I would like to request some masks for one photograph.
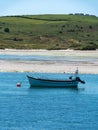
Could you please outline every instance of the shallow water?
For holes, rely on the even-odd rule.
[[[98,74],[94,75],[84,74],[80,75],[81,79],[85,79],[86,83],[85,85],[79,84],[79,85],[78,89],[64,88],[55,88],[51,89],[47,88],[41,89],[30,89],[28,81],[26,77],[27,73],[17,73],[13,72],[11,73],[0,73],[0,130],[97,130],[98,128],[98,122],[97,124],[98,118]],[[23,84],[20,88],[16,86],[17,82],[21,82]]]
[[[72,62],[79,63],[79,62],[86,63],[98,63],[98,58],[96,57],[89,57],[75,56],[49,56],[41,55],[43,56],[39,55],[6,55],[2,54],[1,56],[0,54],[0,60],[7,61],[28,61],[32,62],[30,61],[34,62],[41,61],[41,62],[44,61],[42,62],[48,61],[57,62],[68,63],[66,62],[70,63],[68,62],[74,63]]]

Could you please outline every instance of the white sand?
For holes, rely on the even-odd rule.
[[[30,61],[15,61],[11,60],[11,61],[4,60],[0,60],[0,72],[33,72],[60,72],[73,73],[77,67],[79,68],[79,72],[82,73],[87,73],[98,74],[98,50],[94,51],[83,51],[65,50],[50,50],[52,51],[44,50],[16,50],[6,49],[4,50],[0,50],[0,55],[8,55],[6,54],[13,55],[38,55],[57,56],[63,56],[76,58],[77,61],[80,61],[78,62],[68,62],[60,63],[60,61],[56,62],[54,61],[46,62],[40,61],[36,62]],[[83,57],[85,60],[85,58],[90,59],[86,61],[84,60],[83,62]],[[82,57],[82,62],[81,60]]]

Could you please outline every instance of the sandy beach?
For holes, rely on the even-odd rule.
[[[66,62],[56,61],[32,61],[26,60],[28,61],[18,60],[6,60],[0,59],[0,72],[59,72],[64,73],[62,72],[69,73],[73,73],[76,69],[78,66],[80,74],[81,73],[90,74],[98,74],[98,50],[94,51],[88,51],[64,50],[20,50],[6,49],[4,50],[0,50],[0,55],[10,55],[27,56],[47,56],[54,57],[52,56],[59,57],[66,57],[72,60],[69,61],[68,59]]]

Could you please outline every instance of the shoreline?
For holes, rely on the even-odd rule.
[[[0,55],[5,55],[3,54],[8,55],[39,55],[54,56],[87,56],[91,57],[89,56],[94,57],[98,57],[97,54],[98,56],[98,50],[92,50],[88,51],[90,50],[85,51],[83,50],[84,51],[78,50],[69,50],[71,49],[63,50],[52,50],[38,49],[27,50],[13,49],[0,49]]]
[[[50,72],[53,73],[51,72],[70,73],[74,73],[77,67],[78,67],[80,75],[81,74],[98,74],[98,50],[94,51],[88,51],[70,50],[20,50],[10,49],[6,49],[4,50],[0,50],[0,55],[15,55],[26,56],[24,55],[31,56],[60,56],[69,57],[75,58],[76,61],[72,62],[73,61],[69,62],[69,61],[63,63],[59,61],[58,62],[52,61],[48,62],[44,61],[40,61],[36,62],[32,61],[28,61],[16,60],[18,61],[10,60],[12,61],[6,60],[0,60],[0,72],[48,72],[46,73]],[[87,61],[80,61],[81,57],[82,59],[82,60],[86,58],[89,60]]]

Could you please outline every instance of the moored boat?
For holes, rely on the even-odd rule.
[[[33,76],[27,75],[31,88],[32,87],[78,87],[78,83],[80,82],[84,84],[85,82],[81,80],[79,76],[78,75],[78,70],[77,69],[74,76],[75,77],[71,76],[66,77],[68,76],[64,73],[65,74],[61,73],[56,74],[58,73],[35,73],[31,75]]]

